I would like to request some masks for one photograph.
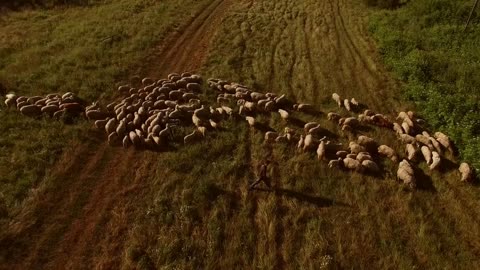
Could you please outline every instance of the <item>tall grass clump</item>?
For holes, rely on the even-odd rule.
[[[410,2],[402,8],[392,11],[378,11],[373,17],[370,24],[370,29],[378,41],[379,47],[386,63],[400,80],[404,81],[403,92],[405,98],[416,103],[418,109],[427,119],[434,130],[439,130],[451,136],[459,149],[462,158],[473,163],[476,168],[480,169],[480,160],[478,152],[480,148],[480,76],[478,72],[480,65],[480,52],[477,45],[480,41],[480,36],[478,12],[473,14],[473,21],[467,31],[463,32],[463,27],[471,7],[472,1],[424,0]]]

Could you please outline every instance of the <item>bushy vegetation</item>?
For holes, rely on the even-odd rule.
[[[474,164],[476,168],[480,169],[480,156],[477,152],[480,148],[480,80],[480,51],[478,47],[480,40],[479,18],[478,13],[474,13],[472,23],[465,33],[463,28],[473,1],[427,0],[410,1],[405,7],[391,11],[380,11],[371,19],[370,29],[378,40],[381,52],[386,63],[404,83],[403,87],[404,97],[416,103],[419,111],[424,115],[435,130],[440,130],[452,137],[460,151],[462,158]]]

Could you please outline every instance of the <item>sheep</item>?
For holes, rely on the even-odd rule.
[[[375,115],[376,114],[372,111],[368,109],[366,109],[363,113],[364,115],[369,116],[370,116],[370,117]]]
[[[41,108],[35,105],[25,105],[20,108],[20,112],[24,115],[31,117],[39,116],[41,113]]]
[[[5,106],[6,104],[7,108],[13,107],[17,105],[17,102],[15,98],[7,98],[5,101]]]
[[[407,144],[406,147],[407,159],[411,161],[415,158],[417,151],[417,150],[413,144]]]
[[[338,160],[330,160],[328,164],[329,169],[330,168],[335,168],[333,167],[339,168],[342,164],[343,166],[343,160],[340,158],[336,159]]]
[[[192,117],[192,122],[196,127],[200,127],[199,126],[203,125],[203,123],[202,119],[200,119],[197,115],[193,114]]]
[[[245,118],[248,123],[250,126],[250,127],[254,127],[255,125],[255,118],[250,116],[246,116]]]
[[[128,135],[124,136],[124,137],[122,141],[122,144],[124,148],[127,148],[132,145],[132,143]]]
[[[357,143],[362,146],[367,148],[369,147],[373,147],[377,144],[375,140],[369,137],[364,135],[360,135],[357,140]]]
[[[429,137],[429,140],[432,144],[434,149],[431,150],[435,150],[439,153],[438,154],[442,155],[443,154],[443,150],[441,145],[440,144],[435,138],[431,137]]]
[[[304,143],[303,150],[305,152],[313,148],[314,146],[315,141],[312,135],[313,134],[307,134],[304,139]]]
[[[288,141],[287,134],[283,134],[285,135],[280,135],[275,138],[275,142],[280,143],[287,143]]]
[[[217,102],[218,104],[222,104],[229,103],[230,101],[230,99],[220,96],[217,97]]]
[[[98,120],[94,122],[95,127],[99,129],[105,129],[105,127],[107,123],[110,120],[104,119],[106,120]]]
[[[356,158],[359,162],[363,162],[365,160],[372,160],[372,159],[371,155],[367,152],[361,152],[357,154]]]
[[[274,111],[276,107],[276,103],[273,101],[268,101],[265,105],[265,110],[266,112],[270,112]]]
[[[348,152],[343,150],[339,151],[337,151],[336,154],[337,157],[341,158],[345,158],[348,154]]]
[[[119,138],[117,133],[115,132],[111,132],[113,133],[109,134],[108,138],[108,142],[110,146],[114,146],[118,144],[118,142]]]
[[[460,172],[461,176],[461,181],[464,182],[472,182],[474,179],[474,173],[472,168],[467,163],[463,162],[462,162],[459,167],[458,170]]]
[[[340,97],[337,93],[333,93],[332,95],[332,99],[337,103],[338,107],[341,107],[342,106],[342,102]]]
[[[251,92],[250,95],[251,99],[255,101],[258,101],[265,98],[265,94],[258,92]]]
[[[360,170],[361,166],[360,162],[358,160],[350,158],[346,157],[348,158],[343,159],[343,164],[345,168],[352,170]]]
[[[327,119],[331,121],[338,122],[338,120],[342,117],[338,114],[333,112],[329,112],[327,115]]]
[[[219,124],[213,120],[211,119],[209,119],[210,126],[215,129],[218,129],[219,128]]]
[[[105,128],[107,134],[110,134],[116,130],[117,124],[117,119],[113,118],[112,118],[106,123]]]
[[[363,152],[365,151],[365,147],[364,147],[359,144],[355,142],[351,141],[349,144],[349,148],[351,152],[351,153],[358,154],[359,152]]]
[[[320,125],[316,122],[309,122],[305,124],[304,127],[304,131],[307,133],[310,129],[315,127]]]
[[[350,103],[349,99],[344,99],[344,102],[343,103],[347,111],[351,111]]]
[[[402,127],[403,126],[401,126],[397,123],[393,123],[393,129],[398,135],[403,134],[405,133]]]
[[[293,108],[298,111],[301,112],[313,112],[314,110],[314,109],[313,105],[309,104],[300,103],[298,104],[294,104]]]
[[[441,161],[441,159],[439,153],[435,151],[432,151],[432,162],[429,167],[430,170],[433,170],[437,168]]]
[[[297,144],[297,149],[302,149],[304,145],[304,136],[302,135],[300,135],[300,138]]]
[[[347,154],[346,157],[346,158],[357,159],[357,154],[349,153],[351,154]]]
[[[309,135],[310,134],[317,135],[323,134],[321,133],[325,131],[325,129],[324,129],[319,125],[316,126],[308,130]]]
[[[323,141],[322,140],[319,144],[319,145],[316,152],[317,152],[317,159],[319,160],[323,160],[325,156],[326,151],[325,146],[325,142]]]
[[[168,122],[165,126],[165,128],[160,131],[159,130],[158,137],[159,137],[163,140],[164,140],[169,137],[167,136],[173,137],[171,126]]]
[[[397,171],[397,179],[401,180],[405,184],[409,186],[410,188],[414,189],[416,186],[416,180],[414,175],[414,171],[412,167],[408,161],[404,160],[402,160],[399,164]]]
[[[347,119],[346,117],[342,124],[345,125],[347,125],[353,128],[360,126],[360,122],[354,117],[348,117]]]
[[[382,155],[383,155],[390,159],[394,162],[397,162],[398,159],[396,154],[394,150],[388,146],[386,145],[380,145],[377,149],[379,154]]]
[[[415,137],[415,140],[420,143],[429,147],[433,147],[433,146],[431,142],[428,137],[425,136],[421,134],[417,134]]]
[[[404,111],[400,111],[402,112],[399,112],[397,117],[396,120],[403,120],[407,118],[409,118],[409,117]]]
[[[415,138],[407,134],[401,134],[400,133],[399,138],[403,143],[408,143],[415,144],[416,142]]]
[[[366,160],[361,161],[361,165],[364,170],[370,173],[378,173],[380,170],[379,166],[373,161],[369,159],[364,159]]]
[[[116,128],[116,132],[119,137],[124,137],[124,136],[126,132],[126,124],[125,120],[121,120],[117,127]]]
[[[274,100],[277,106],[281,107],[286,105],[289,102],[285,95],[285,94],[281,95],[280,97],[276,97]]]
[[[232,115],[233,113],[233,109],[229,108],[231,107],[225,106],[221,106],[221,107],[226,114],[228,115]]]
[[[196,92],[198,93],[202,91],[201,86],[200,84],[196,83],[188,83],[186,86],[186,88],[187,90],[192,92]]]
[[[293,136],[295,132],[294,130],[288,127],[285,127],[284,132],[286,135],[288,141],[291,141]]]
[[[401,126],[403,129],[405,134],[410,134],[410,127],[406,122],[402,122]]]
[[[435,131],[434,136],[441,145],[450,151],[452,151],[452,149],[450,139],[448,136],[441,132],[436,132]]]
[[[286,111],[282,109],[279,109],[278,112],[283,120],[288,121],[289,117],[289,113]]]
[[[432,153],[429,147],[428,147],[424,145],[425,146],[421,146],[421,152],[427,164],[427,165],[431,163],[432,159]]]
[[[197,127],[197,129],[200,133],[202,136],[203,137],[205,137],[206,131],[206,127],[202,126],[198,126],[200,127]]]
[[[190,144],[196,141],[201,138],[201,132],[197,129],[196,129],[191,133],[189,134],[184,137],[184,143],[185,145]]]
[[[264,139],[265,143],[270,143],[272,142],[277,138],[278,134],[277,132],[269,131],[268,130],[265,134]]]
[[[360,104],[354,99],[356,98],[352,98],[350,102],[351,102],[352,105],[357,106]]]
[[[59,107],[56,105],[47,105],[43,107],[42,106],[41,111],[43,113],[52,114],[59,110]]]
[[[358,119],[360,123],[364,123],[368,124],[372,123],[372,121],[371,117],[363,114],[359,114],[357,118]]]

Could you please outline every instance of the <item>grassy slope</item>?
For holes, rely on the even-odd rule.
[[[478,72],[480,65],[480,52],[477,47],[479,42],[478,11],[474,13],[472,23],[466,32],[462,31],[472,5],[471,1],[456,1],[440,0],[432,1],[412,1],[404,7],[397,10],[378,12],[373,18],[370,26],[371,30],[379,42],[379,46],[386,63],[405,84],[403,88],[406,98],[416,103],[420,111],[434,128],[442,131],[452,137],[461,151],[462,158],[474,164],[476,168],[480,170],[480,159],[478,153],[480,146],[480,76]]]
[[[33,10],[4,13],[0,19],[0,81],[19,95],[35,95],[56,92],[62,93],[70,91],[87,100],[94,100],[100,98],[109,99],[114,95],[115,84],[139,72],[148,60],[149,51],[170,31],[175,31],[180,23],[190,18],[206,1],[174,0],[160,2],[150,0],[134,1],[123,0],[119,1],[109,1],[84,7],[70,7],[65,9]],[[0,202],[10,211],[23,201],[30,188],[37,186],[45,174],[45,170],[53,164],[66,145],[70,144],[74,141],[89,141],[88,134],[79,130],[87,130],[91,124],[82,122],[74,126],[69,126],[47,119],[39,121],[25,118],[17,113],[1,110],[0,137]],[[182,13],[176,12],[181,7]]]
[[[309,154],[295,154],[293,147],[276,146],[273,150],[262,146],[263,133],[250,131],[245,124],[227,125],[229,131],[213,135],[206,142],[166,155],[158,164],[157,175],[152,177],[152,197],[144,216],[138,218],[130,240],[129,258],[143,266],[147,261],[157,266],[174,266],[182,268],[247,268],[278,269],[282,267],[316,269],[326,263],[333,267],[377,269],[394,268],[471,268],[477,264],[480,248],[478,222],[476,210],[480,202],[477,188],[458,184],[458,175],[453,172],[426,174],[423,189],[417,192],[406,192],[392,180],[392,173],[386,172],[386,180],[332,171]],[[255,1],[240,5],[224,21],[216,39],[212,41],[211,56],[204,70],[205,74],[243,82],[262,90],[280,92],[303,101],[318,104],[324,112],[336,109],[328,97],[334,91],[360,98],[375,110],[386,112],[404,108],[398,101],[395,85],[386,78],[366,35],[365,8],[345,1],[304,1],[299,4],[288,1]],[[256,163],[268,156],[277,162],[270,170],[278,190],[274,193],[263,192],[247,193],[246,186],[253,180]],[[391,133],[376,129],[368,133],[402,151]],[[276,115],[271,118],[261,117],[257,119],[279,130],[285,126]],[[340,2],[344,22],[335,19],[336,2]],[[321,123],[338,134],[336,127],[321,119]],[[318,118],[297,114],[304,122]],[[347,37],[343,24],[351,34]],[[346,138],[340,136],[339,141],[346,142]],[[386,161],[385,168],[393,170]],[[365,72],[373,69],[373,76]]]

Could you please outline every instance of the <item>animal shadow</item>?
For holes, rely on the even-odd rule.
[[[433,184],[431,177],[426,174],[425,174],[423,170],[419,168],[415,168],[414,170],[414,174],[417,182],[416,185],[419,190],[429,191],[432,192],[436,193],[437,191]]]

